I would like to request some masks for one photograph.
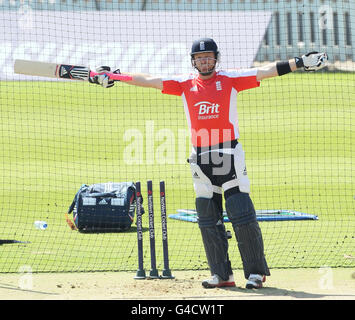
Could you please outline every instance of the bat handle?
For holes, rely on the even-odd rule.
[[[105,74],[108,75],[111,80],[126,81],[132,81],[132,76],[119,74],[116,74],[108,72],[103,72],[99,73],[92,71],[90,71],[90,77],[95,77],[93,76]]]

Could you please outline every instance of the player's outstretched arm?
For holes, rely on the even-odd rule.
[[[300,68],[304,68],[305,71],[314,71],[318,70],[322,68],[327,64],[328,58],[326,53],[311,52],[300,57],[296,57],[287,61],[283,61],[271,63],[264,66],[258,69],[257,76],[257,80],[260,81],[265,79],[283,75],[291,72],[295,71]]]
[[[128,84],[142,87],[153,88],[160,90],[163,90],[163,82],[161,77],[147,74],[139,74],[125,73],[123,74],[128,75],[132,77],[132,80],[124,82]]]

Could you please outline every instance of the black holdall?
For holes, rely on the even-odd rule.
[[[107,232],[124,231],[129,229],[134,220],[136,204],[136,190],[134,182],[122,182],[118,183],[112,182],[101,183],[90,185],[83,184],[76,194],[72,203],[66,215],[66,220],[71,229],[83,232]],[[73,212],[73,221],[70,220],[68,215]]]

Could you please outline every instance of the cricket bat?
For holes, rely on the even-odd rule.
[[[93,77],[97,75],[104,74],[108,75],[111,80],[126,81],[132,80],[131,76],[106,72],[96,73],[98,72],[91,71],[88,67],[65,64],[60,64],[44,62],[16,59],[14,66],[14,72],[17,74],[46,77],[53,78],[60,78],[64,79],[88,81],[89,77]]]

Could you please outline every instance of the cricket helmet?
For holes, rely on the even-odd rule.
[[[199,39],[198,39],[193,42],[190,54],[191,58],[191,63],[194,68],[202,75],[210,75],[215,70],[216,66],[219,61],[219,53],[218,48],[216,43],[213,39],[209,38],[201,38]],[[213,68],[205,72],[203,72],[199,70],[195,63],[195,60],[194,55],[200,53],[204,53],[207,52],[213,52],[215,57],[215,63]]]
[[[192,45],[191,51],[190,54],[192,59],[194,55],[194,54],[198,53],[207,52],[214,52],[216,59],[218,59],[219,53],[218,48],[216,43],[213,39],[209,38],[202,38],[195,40]]]

